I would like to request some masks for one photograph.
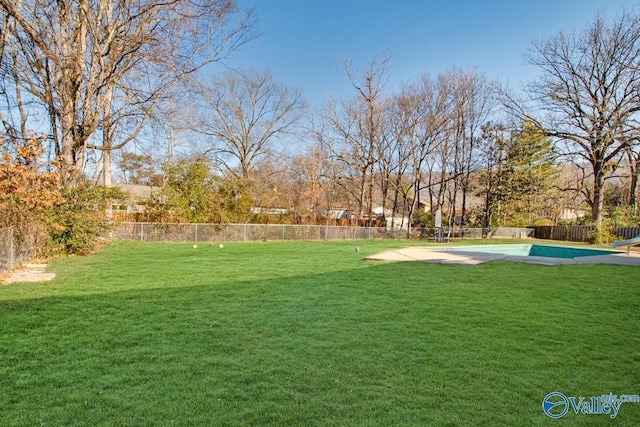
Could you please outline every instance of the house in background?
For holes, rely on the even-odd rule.
[[[112,213],[114,221],[138,221],[146,215],[146,202],[154,195],[159,194],[161,188],[147,185],[122,184],[117,187],[127,196],[127,199],[120,201],[120,203],[112,206]]]

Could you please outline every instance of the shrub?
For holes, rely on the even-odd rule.
[[[108,227],[108,222],[103,213],[107,203],[112,199],[123,199],[122,194],[119,190],[93,186],[88,184],[73,188],[66,188],[62,185],[54,163],[46,166],[41,162],[43,151],[43,138],[34,137],[15,148],[11,153],[6,152],[0,158],[0,228],[12,227],[17,242],[35,242],[36,255],[44,255],[54,253],[86,253],[92,250],[98,238]]]
[[[87,254],[93,250],[97,241],[110,227],[110,221],[105,217],[104,212],[108,204],[115,199],[123,199],[123,194],[119,189],[96,186],[86,184],[79,187],[64,189],[62,193],[65,201],[57,205],[51,210],[49,216],[50,232],[55,250],[70,254]]]

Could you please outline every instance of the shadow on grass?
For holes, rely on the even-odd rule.
[[[405,263],[356,265],[350,269],[336,264],[336,271],[281,277],[263,270],[255,273],[268,278],[244,280],[232,275],[207,281],[206,275],[158,274],[158,280],[171,279],[153,286],[156,277],[146,278],[142,289],[127,289],[118,284],[135,276],[132,272],[115,278],[111,294],[107,285],[85,287],[83,295],[55,296],[60,287],[36,299],[23,298],[0,302],[0,425],[170,425],[326,425],[386,425],[402,423],[409,425],[545,425],[549,420],[540,409],[543,397],[552,390],[575,396],[634,393],[639,381],[639,294],[633,277],[612,281],[611,275],[625,267],[588,269],[571,266],[550,270],[536,266],[499,263],[468,267]],[[568,414],[564,420],[572,425],[594,425],[610,422],[610,418]],[[640,423],[640,405],[626,404],[617,417],[630,425]]]

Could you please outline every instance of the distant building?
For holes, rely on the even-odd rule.
[[[340,208],[334,208],[336,209],[321,210],[320,214],[325,217],[332,220],[350,220],[356,217],[353,213],[346,209]]]
[[[585,212],[583,211],[571,208],[564,208],[560,210],[558,216],[558,220],[563,221],[573,222],[585,216]]]
[[[270,208],[256,207],[252,207],[251,209],[251,213],[255,215],[279,216],[283,216],[288,214],[289,210],[288,209],[280,208]]]
[[[129,213],[138,213],[145,212],[146,208],[146,203],[151,197],[151,196],[160,192],[160,187],[155,187],[147,185],[122,184],[117,187],[128,196],[128,199],[124,201],[126,203],[114,206],[114,211]]]

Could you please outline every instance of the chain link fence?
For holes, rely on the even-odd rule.
[[[147,241],[172,241],[195,242],[230,241],[302,240],[331,240],[354,239],[395,238],[406,238],[423,239],[437,241],[447,241],[451,238],[485,238],[490,237],[513,238],[533,237],[533,230],[524,228],[500,228],[492,230],[477,228],[452,229],[444,227],[440,228],[413,228],[409,237],[406,229],[394,228],[317,225],[261,224],[197,224],[175,223],[117,223],[111,234],[111,238]]]
[[[48,241],[48,236],[46,232],[37,228],[33,228],[30,232],[20,236],[12,226],[7,228],[0,228],[0,274],[8,272],[17,267],[24,264],[42,254]]]
[[[491,230],[480,228],[412,228],[409,237],[406,228],[365,227],[316,225],[264,224],[199,224],[177,223],[136,223],[116,223],[109,236],[112,239],[122,239],[155,242],[187,242],[297,240],[337,240],[395,238],[407,238],[440,242],[445,242],[453,238],[487,238],[491,237],[512,238],[533,237],[533,230],[521,228],[500,228]],[[37,256],[47,238],[42,232],[35,230],[25,238],[17,238],[13,228],[0,228],[0,273],[7,272]]]
[[[14,250],[13,246],[14,242],[13,236],[13,232],[12,228],[0,228],[0,273],[4,272],[9,271],[13,268],[14,262]]]
[[[273,240],[326,240],[349,239],[366,239],[387,237],[385,228],[307,225],[253,224],[197,224],[175,223],[117,223],[111,234],[112,239],[130,239],[144,241],[182,241],[197,242],[220,241],[250,241]]]

